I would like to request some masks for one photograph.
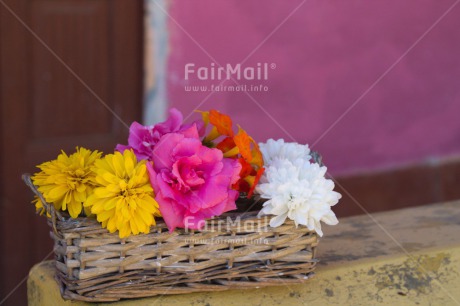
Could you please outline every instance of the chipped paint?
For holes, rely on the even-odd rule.
[[[442,266],[443,273],[445,268],[450,262],[450,255],[445,253],[440,253],[432,257],[426,255],[422,255],[416,258],[408,259],[399,265],[384,265],[375,273],[377,280],[375,284],[379,291],[390,287],[394,287],[399,290],[403,290],[403,294],[408,294],[408,291],[414,290],[416,294],[431,292],[432,290],[432,283],[435,279],[439,281],[443,274],[440,270]]]

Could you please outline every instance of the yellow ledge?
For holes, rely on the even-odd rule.
[[[245,290],[165,296],[112,303],[100,303],[96,305],[138,306],[157,305],[254,305],[388,305],[460,305],[460,222],[460,201],[374,214],[370,217],[366,215],[341,219],[339,226],[325,226],[325,234],[319,245],[318,257],[321,261],[315,271],[317,275],[304,284]],[[53,278],[53,265],[48,261],[36,265],[30,272],[28,283],[28,298],[30,306],[70,305],[75,306],[96,304],[64,301],[60,296],[59,289]]]

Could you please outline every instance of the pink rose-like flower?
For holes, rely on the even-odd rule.
[[[162,136],[157,144],[153,158],[153,164],[148,162],[147,167],[161,213],[170,231],[172,231],[177,227],[195,229],[201,229],[204,225],[204,219],[220,215],[225,212],[236,209],[235,201],[239,193],[230,187],[238,181],[241,164],[235,159],[223,158],[223,153],[217,149],[213,149],[203,146],[198,136],[198,132],[194,126],[194,137],[189,137],[183,133],[170,133]]]
[[[144,126],[137,122],[133,122],[130,127],[128,142],[128,145],[117,144],[116,150],[122,152],[127,149],[132,149],[138,159],[143,159],[152,160],[153,156],[153,151],[155,146],[163,135],[175,132],[180,132],[190,137],[194,136],[195,128],[194,130],[194,125],[201,125],[197,128],[201,128],[202,123],[196,123],[185,125],[183,125],[183,117],[181,112],[174,108],[169,110],[169,116],[167,120],[152,126]]]

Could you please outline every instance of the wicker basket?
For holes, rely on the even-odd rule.
[[[64,213],[57,212],[52,205],[48,205],[32,183],[29,176],[25,174],[24,179],[27,185],[41,198],[50,217],[48,222],[51,227],[51,236],[54,240],[54,246],[56,269],[56,279],[59,284],[64,299],[98,302],[172,294],[233,289],[243,289],[304,282],[311,276],[317,262],[315,256],[318,239],[317,234],[305,227],[296,227],[290,219],[281,226],[276,228],[269,227],[269,217],[257,218],[257,212],[237,213],[229,213],[208,221],[204,230],[194,231],[176,230],[170,234],[164,222],[159,221],[149,234],[142,234],[120,239],[117,233],[111,234],[93,218],[82,218],[72,219]],[[244,222],[245,227],[237,226],[238,218],[241,226]]]

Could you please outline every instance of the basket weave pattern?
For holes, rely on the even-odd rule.
[[[61,288],[61,294],[65,299],[99,302],[168,294],[175,294],[202,291],[217,291],[231,289],[243,289],[304,282],[311,276],[317,262],[315,258],[318,241],[317,234],[305,227],[296,227],[293,221],[287,220],[282,226],[275,228],[269,226],[269,218],[257,218],[257,212],[240,213],[229,213],[208,221],[204,230],[194,231],[176,230],[170,234],[164,222],[158,222],[149,234],[142,234],[120,239],[117,233],[110,233],[93,218],[81,218],[73,219],[54,210],[53,205],[48,205],[42,200],[51,216],[48,220],[54,242],[56,269],[56,278]],[[27,177],[26,182],[40,197],[42,197]],[[251,226],[241,227],[235,222],[238,217],[241,223]]]

